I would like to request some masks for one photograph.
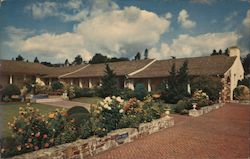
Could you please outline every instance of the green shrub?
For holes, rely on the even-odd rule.
[[[237,83],[239,84],[237,85],[244,85],[248,87],[249,89],[250,87],[250,78],[245,78]]]
[[[58,135],[55,139],[55,145],[63,144],[75,141],[77,138],[77,132],[75,127],[73,123],[69,122],[66,122],[64,126],[63,132]]]
[[[3,90],[3,96],[11,97],[13,95],[20,95],[21,94],[20,90],[17,86],[13,84],[10,84],[6,86]]]
[[[93,136],[92,125],[90,120],[87,120],[79,126],[80,127],[76,129],[78,129],[78,136],[83,139],[90,137],[92,134]]]
[[[58,89],[63,89],[64,85],[60,82],[59,81],[56,81],[52,82],[51,86],[53,91],[60,90]]]
[[[143,122],[149,122],[155,119],[156,119],[160,118],[163,113],[164,113],[166,109],[162,102],[163,101],[158,101],[152,100],[154,99],[150,96],[147,96],[143,102],[142,108],[143,114]]]
[[[92,97],[96,95],[96,93],[95,89],[85,88],[80,89],[77,93],[76,91],[76,96],[83,97]]]
[[[216,77],[205,76],[202,76],[194,78],[191,81],[191,92],[193,92],[193,93],[197,90],[201,90],[207,94],[212,101],[217,101],[219,99],[221,90],[222,90],[222,83],[220,78]]]
[[[234,99],[241,100],[247,100],[249,96],[250,93],[249,88],[244,85],[239,85],[239,86],[235,88],[233,92],[234,96]]]
[[[35,94],[49,94],[52,90],[53,89],[49,86],[37,84],[36,86],[35,84]]]
[[[120,97],[126,100],[130,100],[128,99],[135,97],[135,95],[134,91],[128,88],[123,88],[125,89],[121,89],[119,92]]]
[[[85,108],[81,106],[75,106],[67,110],[68,117],[69,116],[75,114],[83,113],[84,114],[89,114],[89,111]]]
[[[135,97],[140,100],[143,100],[148,94],[148,92],[144,85],[144,84],[139,83],[139,84],[136,85],[135,89],[134,93],[135,91]]]

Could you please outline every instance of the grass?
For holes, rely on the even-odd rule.
[[[10,136],[11,134],[11,133],[8,127],[8,122],[11,122],[13,119],[13,117],[18,115],[18,113],[19,107],[24,106],[26,106],[26,103],[8,103],[6,104],[0,104],[0,117],[1,121],[2,131],[0,135],[3,136]],[[35,104],[31,104],[34,108],[39,109],[40,113],[46,115],[50,112],[55,111],[58,107],[41,104],[33,103]]]
[[[73,101],[77,101],[78,102],[92,104],[96,104],[104,99],[100,97],[79,97],[81,98],[77,98],[73,99]]]

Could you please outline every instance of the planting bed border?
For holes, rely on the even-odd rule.
[[[87,139],[80,139],[74,142],[56,146],[50,148],[32,152],[12,157],[12,159],[49,159],[47,158],[59,159],[63,158],[72,159],[80,158],[82,159],[86,157],[91,156],[118,146],[124,143],[128,143],[133,141],[138,138],[144,136],[160,131],[161,129],[168,128],[174,126],[174,121],[173,117],[166,116],[159,119],[157,119],[147,123],[141,123],[138,129],[134,128],[127,128],[115,130],[109,133],[105,136],[100,138],[95,136],[91,137]]]
[[[197,117],[205,114],[208,113],[213,110],[218,109],[224,106],[224,103],[217,103],[219,104],[215,104],[208,106],[202,107],[202,108],[198,110],[196,109],[189,110],[189,116]]]

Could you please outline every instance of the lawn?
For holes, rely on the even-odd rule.
[[[78,102],[92,104],[96,104],[104,99],[100,97],[79,97],[81,98],[77,98],[73,99],[73,101],[77,101]]]
[[[27,106],[26,105],[25,103],[12,103],[8,104],[0,104],[0,117],[1,121],[2,131],[0,131],[0,136],[9,136],[11,132],[10,131],[8,128],[8,124],[7,123],[13,120],[13,117],[18,115],[18,113],[19,107],[23,106]],[[39,109],[40,113],[45,115],[53,111],[59,107],[45,105],[43,104],[39,104],[35,103],[30,105],[34,106],[32,107]]]

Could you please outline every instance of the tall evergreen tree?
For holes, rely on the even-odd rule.
[[[64,63],[65,66],[69,66],[69,62],[67,58]]]
[[[106,67],[105,74],[101,80],[101,84],[102,84],[100,91],[102,97],[112,96],[113,95],[117,95],[117,82],[116,75],[112,69],[110,68],[108,64],[106,64]]]
[[[185,61],[180,69],[179,68],[177,80],[178,84],[178,88],[179,98],[182,99],[184,97],[188,96],[188,90],[187,88],[189,80],[188,73],[188,63],[189,62]]]
[[[173,103],[177,103],[178,101],[178,100],[182,99],[187,96],[188,96],[188,92],[187,88],[188,82],[188,65],[187,61],[185,61],[182,66],[177,72],[176,69],[175,63],[173,64],[170,72],[168,73],[170,74],[168,78],[167,83],[168,86],[164,92],[163,90],[163,97],[166,102]]]
[[[24,59],[20,54],[16,57],[16,61],[24,61]]]
[[[148,59],[148,49],[146,48],[144,52],[144,59]]]
[[[34,62],[35,63],[39,63],[39,61],[37,57],[35,57]]]
[[[135,57],[135,60],[141,60],[141,54],[142,53],[138,52]]]
[[[211,56],[218,55],[217,51],[214,49],[211,55]]]
[[[222,50],[220,49],[218,53],[218,55],[222,55]]]

